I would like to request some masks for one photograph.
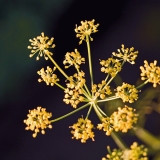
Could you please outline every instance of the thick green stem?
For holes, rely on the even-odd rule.
[[[58,121],[67,117],[81,110],[90,105],[90,103],[88,103],[75,110],[71,112],[60,117],[50,121],[51,123],[54,122]]]
[[[139,126],[134,129],[135,133],[135,134],[140,140],[144,142],[151,147],[153,148],[151,149],[158,150],[156,151],[160,150],[160,139],[157,138],[152,134],[146,130],[142,128]]]
[[[119,148],[122,150],[128,149],[127,145],[126,145],[120,137],[121,136],[117,136],[119,135],[113,131],[111,134],[111,136]]]
[[[64,78],[65,76],[68,80],[69,78],[66,74],[59,66],[49,54],[47,54],[47,55],[56,67],[64,76]]]
[[[89,38],[87,34],[86,39],[88,52],[89,68],[91,81],[91,89],[93,85],[93,78],[92,67],[91,54],[90,47]]]

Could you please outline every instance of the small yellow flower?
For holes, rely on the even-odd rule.
[[[113,94],[112,93],[110,89],[110,86],[106,85],[106,83],[103,79],[102,83],[98,84],[99,85],[94,84],[92,87],[92,93],[94,93],[97,98],[100,97],[102,99],[104,99],[106,96],[107,95]]]
[[[113,127],[115,131],[119,131],[119,130],[123,132],[126,132],[133,127],[133,124],[137,123],[138,118],[138,114],[134,113],[135,111],[136,110],[132,108],[125,105],[125,107],[124,108],[120,108],[119,106],[118,111],[114,112],[111,116],[111,118],[110,116],[111,120],[110,122]]]
[[[138,144],[139,143],[135,142],[131,145],[130,149],[126,150],[123,151],[123,155],[122,156],[123,160],[148,160],[147,153],[148,149],[146,147],[145,149],[143,145],[138,146]]]
[[[121,62],[120,64],[119,60],[111,58],[108,58],[108,60],[104,60],[100,61],[101,66],[102,64],[101,72],[107,73],[111,75],[113,78],[116,74],[116,73],[121,71]]]
[[[156,87],[158,83],[159,85],[160,83],[160,68],[159,66],[155,66],[157,65],[157,61],[156,60],[152,63],[148,64],[148,63],[145,59],[144,64],[144,68],[142,65],[140,68],[142,73],[141,74],[141,79],[143,80],[147,80],[152,83],[153,83],[153,87]]]
[[[47,60],[48,60],[48,56],[46,55],[52,55],[54,54],[50,52],[49,53],[48,48],[54,48],[55,46],[55,44],[53,44],[54,38],[52,37],[49,41],[49,37],[45,36],[44,37],[44,33],[42,31],[41,36],[37,36],[37,38],[33,38],[33,41],[32,39],[28,40],[31,42],[31,46],[28,46],[28,49],[31,49],[31,53],[33,54],[28,55],[31,57],[37,53],[38,51],[38,57],[37,55],[36,60],[39,60],[39,57],[42,57],[44,54],[44,58]]]
[[[134,47],[128,48],[125,49],[124,46],[124,44],[121,45],[122,48],[117,50],[119,52],[117,53],[113,52],[112,54],[117,57],[121,59],[119,60],[122,60],[126,62],[126,61],[132,64],[135,64],[135,62],[134,62],[138,54],[138,51],[134,51]]]
[[[45,71],[43,67],[40,71],[36,72],[41,76],[42,79],[38,79],[38,82],[42,82],[42,81],[46,82],[47,85],[51,84],[50,85],[52,86],[58,81],[60,80],[58,79],[56,74],[53,74],[53,73],[56,69],[56,67],[53,68],[53,71],[48,65],[46,70]]]
[[[76,50],[78,49],[75,49],[75,52],[70,52],[72,53],[67,52],[65,56],[65,60],[63,62],[64,65],[69,64],[68,66],[65,66],[65,68],[69,68],[70,66],[74,65],[76,69],[79,69],[81,67],[78,65],[82,65],[80,64],[85,63],[85,58],[81,57],[80,53]]]
[[[99,25],[99,24],[94,25],[96,24],[94,24],[95,20],[93,19],[92,21],[88,21],[84,20],[86,21],[81,21],[81,26],[78,26],[78,28],[76,24],[75,32],[77,33],[76,37],[80,38],[80,40],[79,44],[81,44],[84,39],[87,43],[86,35],[87,36],[89,36],[91,41],[93,41],[93,37],[92,39],[90,35],[92,33],[94,33],[98,31],[97,28]]]
[[[122,86],[118,86],[116,90],[117,92],[114,94],[119,97],[124,101],[122,102],[127,102],[132,103],[136,100],[138,99],[138,94],[136,93],[140,92],[134,87],[136,86],[128,84],[127,83],[123,83]]]
[[[81,118],[79,118],[77,123],[73,124],[73,126],[68,127],[73,129],[71,132],[73,135],[72,139],[81,139],[81,142],[84,143],[90,138],[91,138],[93,142],[94,140],[94,132],[92,132],[93,127],[94,127],[90,120]]]
[[[104,129],[102,130],[105,131],[107,136],[108,136],[112,133],[113,129],[113,127],[111,123],[110,122],[110,117],[107,117],[102,119],[102,123],[100,124],[98,124],[97,128],[100,130]]]
[[[28,119],[24,120],[24,123],[28,126],[24,129],[29,130],[31,130],[35,132],[34,134],[33,132],[33,136],[35,139],[35,136],[36,138],[38,131],[39,133],[41,128],[41,133],[44,134],[45,134],[45,133],[44,129],[49,128],[50,128],[51,130],[52,126],[50,123],[49,118],[53,117],[52,116],[52,113],[46,112],[46,109],[45,108],[37,107],[37,109],[29,110],[29,114],[27,115]]]

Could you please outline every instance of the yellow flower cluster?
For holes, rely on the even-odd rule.
[[[148,150],[146,147],[145,149],[143,145],[138,146],[138,144],[139,143],[135,142],[130,146],[130,149],[122,150],[113,149],[112,153],[110,150],[110,149],[109,145],[107,148],[109,152],[110,153],[106,155],[106,159],[104,156],[102,159],[103,160],[148,160],[147,154]]]
[[[72,53],[67,52],[65,56],[65,60],[63,62],[64,65],[69,64],[68,66],[65,66],[65,68],[69,68],[70,66],[74,65],[76,69],[79,69],[81,67],[79,65],[83,63],[85,63],[85,58],[81,57],[80,53],[76,50],[78,49],[75,49],[75,52],[70,52]]]
[[[72,76],[69,77],[69,81],[70,79],[69,83],[65,84],[67,85],[67,87],[64,92],[65,92],[65,95],[63,101],[67,104],[71,103],[70,104],[74,107],[72,108],[76,108],[78,104],[84,100],[84,97],[80,95],[84,94],[83,93],[82,88],[85,82],[85,79],[83,78],[85,74],[82,70],[81,73],[80,71],[77,75],[77,73]]]
[[[108,60],[104,60],[100,61],[101,66],[102,64],[101,72],[107,73],[111,75],[113,78],[115,76],[117,72],[121,71],[121,62],[120,64],[119,60],[111,58],[108,58]]]
[[[126,61],[132,64],[135,64],[134,60],[136,59],[138,52],[139,51],[134,51],[134,47],[128,48],[126,48],[125,50],[124,45],[123,43],[121,46],[121,49],[117,49],[118,53],[113,52],[113,54],[112,52],[113,56],[115,56],[126,62]]]
[[[111,122],[110,117],[106,117],[108,118],[102,118],[102,123],[100,124],[98,124],[97,128],[100,130],[104,129],[102,130],[105,131],[107,136],[109,136],[113,130],[113,127],[111,123],[110,124],[110,120]]]
[[[160,83],[160,68],[159,66],[155,66],[157,65],[157,61],[156,60],[152,63],[148,64],[148,63],[145,59],[144,64],[144,68],[142,65],[140,68],[142,73],[141,74],[141,79],[143,80],[147,80],[152,83],[153,83],[153,87],[156,87],[158,83],[159,85]]]
[[[35,132],[34,134],[33,132],[33,136],[35,139],[35,136],[36,138],[38,131],[39,133],[41,128],[41,133],[44,134],[45,134],[45,133],[44,129],[49,128],[50,128],[51,130],[52,126],[50,123],[49,118],[53,117],[52,116],[52,113],[46,112],[46,109],[45,108],[37,107],[37,109],[29,110],[29,114],[27,115],[28,119],[24,120],[24,123],[28,126],[24,129],[29,130],[31,130]]]
[[[104,99],[106,96],[107,95],[113,94],[112,93],[110,89],[110,86],[106,85],[106,83],[103,79],[102,83],[98,84],[99,85],[94,84],[92,87],[92,93],[94,93],[97,98],[100,97],[102,99]]]
[[[53,71],[48,65],[46,70],[45,71],[43,67],[40,71],[36,72],[41,76],[42,79],[40,79],[39,77],[38,82],[42,82],[42,81],[46,82],[47,85],[51,84],[50,85],[52,86],[58,81],[60,80],[58,79],[56,74],[53,74],[53,73],[56,69],[56,67],[53,68]]]
[[[123,154],[123,152],[121,150],[113,149],[112,153],[110,150],[110,153],[106,155],[106,159],[104,156],[102,159],[103,160],[122,160],[122,158],[121,158]],[[109,151],[110,149],[110,147],[108,146]]]
[[[71,132],[73,135],[72,139],[81,139],[81,142],[84,143],[90,138],[91,138],[93,142],[94,140],[94,132],[92,132],[93,127],[94,127],[90,120],[81,118],[79,118],[77,123],[73,124],[73,126],[68,127],[73,129]]]
[[[76,37],[80,38],[80,40],[79,44],[81,44],[84,39],[87,43],[86,35],[87,36],[89,36],[91,41],[93,41],[93,37],[92,39],[90,35],[92,33],[94,33],[98,31],[97,28],[99,25],[99,24],[94,25],[96,24],[94,24],[95,20],[93,19],[92,21],[88,21],[84,20],[86,21],[81,21],[81,26],[78,26],[78,28],[76,24],[75,32],[77,33]]]
[[[53,44],[54,38],[52,37],[49,41],[49,37],[45,36],[44,37],[44,33],[42,31],[41,36],[37,36],[37,38],[33,38],[33,41],[32,39],[28,40],[31,42],[31,46],[28,46],[28,49],[31,49],[31,53],[33,54],[28,55],[31,57],[38,52],[39,52],[37,58],[36,56],[36,60],[39,60],[39,57],[42,57],[44,54],[44,58],[47,60],[48,60],[48,56],[46,55],[53,55],[52,53],[48,51],[48,48],[54,48],[55,46],[55,44]]]
[[[119,106],[118,111],[115,112],[111,115],[110,120],[111,118],[110,122],[112,126],[113,125],[114,130],[117,132],[119,131],[126,132],[133,127],[133,123],[134,124],[137,122],[138,118],[138,114],[134,113],[135,111],[136,110],[132,108],[125,105],[125,107],[124,108],[120,108]]]
[[[123,157],[122,155],[123,160],[148,160],[147,153],[148,149],[146,147],[145,149],[143,145],[138,146],[138,143],[136,142],[134,142],[131,146],[129,150],[127,150],[123,151]]]
[[[115,95],[119,97],[124,101],[122,102],[127,102],[132,103],[136,100],[138,99],[138,94],[136,93],[140,92],[134,87],[136,86],[128,84],[127,83],[123,83],[122,86],[119,86],[117,87]]]

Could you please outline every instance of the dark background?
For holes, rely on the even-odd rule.
[[[29,39],[38,36],[42,31],[46,35],[55,38],[56,48],[52,50],[54,53],[53,57],[63,68],[64,53],[73,51],[77,47],[83,56],[86,57],[87,53],[85,41],[79,46],[74,30],[76,24],[80,24],[80,20],[90,20],[95,19],[95,22],[100,24],[98,33],[91,35],[95,39],[91,44],[91,50],[92,54],[95,83],[99,83],[104,78],[104,74],[100,72],[99,59],[106,59],[123,44],[127,47],[133,47],[140,52],[135,65],[126,64],[120,75],[122,76],[124,81],[131,84],[135,84],[140,74],[139,66],[143,64],[143,60],[145,59],[152,63],[155,58],[160,66],[160,0],[154,0],[91,0],[33,0],[1,0],[0,3],[0,123],[0,160],[64,160],[97,160],[106,155],[107,151],[106,146],[116,147],[115,143],[110,137],[106,137],[103,131],[95,131],[95,142],[88,140],[86,144],[82,144],[76,140],[71,140],[71,136],[69,126],[76,122],[81,115],[85,115],[87,110],[81,111],[72,116],[60,121],[53,123],[53,130],[47,129],[45,135],[38,134],[37,138],[33,139],[31,131],[24,131],[25,125],[22,121],[25,119],[29,109],[33,109],[40,105],[53,114],[54,119],[73,110],[71,106],[65,104],[62,100],[64,95],[62,90],[55,86],[53,87],[46,86],[45,83],[38,83],[37,80],[40,77],[35,73],[42,68],[48,65],[52,66],[51,62],[45,61],[42,57],[37,63],[36,56],[29,58],[30,51],[26,48],[29,44]],[[90,117],[95,125],[100,122],[95,114],[92,112]],[[125,138],[124,139],[130,146],[136,137]],[[153,119],[152,125],[147,128],[160,128]],[[72,75],[74,70],[68,68],[67,74]],[[59,76],[62,84],[64,84],[65,79],[60,75]],[[86,74],[87,81],[89,81],[88,70]],[[84,70],[88,68],[87,64]],[[156,132],[157,136],[160,133]]]

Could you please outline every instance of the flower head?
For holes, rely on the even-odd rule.
[[[99,25],[99,24],[94,25],[96,24],[94,24],[95,20],[93,19],[92,21],[88,21],[84,20],[86,21],[81,21],[81,26],[78,26],[78,28],[76,24],[75,32],[78,34],[75,36],[80,38],[80,40],[79,44],[81,44],[84,39],[87,43],[86,35],[87,36],[89,36],[91,41],[93,41],[93,37],[92,39],[90,35],[92,33],[94,33],[98,31],[97,28]]]
[[[37,55],[36,60],[39,60],[39,57],[42,57],[44,54],[44,58],[47,60],[48,60],[48,56],[46,55],[53,55],[52,53],[48,51],[48,48],[53,48],[55,47],[55,43],[54,45],[53,42],[54,38],[52,37],[49,41],[49,37],[45,36],[44,37],[44,33],[42,31],[41,36],[37,36],[37,38],[33,38],[33,41],[32,39],[28,40],[31,42],[31,46],[28,46],[28,49],[31,49],[31,53],[33,54],[28,55],[31,57],[38,52],[38,57]]]
[[[105,131],[107,136],[109,136],[113,130],[113,127],[111,123],[109,122],[111,121],[110,117],[105,117],[107,118],[102,118],[102,123],[100,124],[98,124],[97,128],[100,130],[104,129],[102,130]]]
[[[120,108],[119,106],[118,111],[114,112],[111,116],[112,117],[110,117],[112,121],[110,121],[111,125],[113,125],[113,127],[115,131],[119,131],[119,130],[123,132],[126,132],[133,127],[133,124],[137,122],[138,118],[138,114],[134,113],[135,111],[136,110],[132,108],[125,105],[125,107],[124,108]]]
[[[84,75],[85,75],[83,71],[79,72],[78,74],[76,73],[72,76],[69,77],[70,80],[69,83],[65,84],[67,85],[67,87],[64,92],[65,92],[65,95],[63,101],[67,104],[71,103],[70,104],[74,107],[72,108],[76,108],[78,104],[84,100],[84,97],[82,96],[83,92],[81,88],[82,88],[85,82]]]
[[[94,94],[97,98],[100,97],[102,99],[104,99],[106,96],[107,95],[113,94],[112,93],[110,89],[110,86],[106,85],[106,81],[103,80],[101,84],[100,82],[97,86],[95,83],[92,87],[92,93],[94,93]]]
[[[139,51],[134,51],[134,47],[128,48],[125,49],[124,46],[124,44],[121,45],[122,48],[117,50],[119,52],[117,53],[113,52],[112,54],[117,57],[121,59],[119,60],[122,60],[126,62],[126,61],[132,64],[135,64],[134,60],[136,59],[138,52]]]
[[[76,69],[79,69],[81,67],[79,65],[83,63],[85,63],[85,58],[81,57],[80,53],[76,50],[78,49],[75,49],[75,52],[70,52],[72,53],[67,52],[65,56],[65,60],[63,62],[64,65],[69,64],[68,66],[65,66],[65,68],[69,68],[70,66],[74,65]]]
[[[140,67],[141,71],[141,79],[143,80],[147,80],[152,83],[153,83],[153,87],[156,87],[158,83],[159,85],[160,83],[160,68],[159,66],[155,66],[157,65],[157,61],[156,60],[152,63],[148,64],[148,63],[145,59],[144,63],[144,67],[142,66]]]
[[[131,145],[130,149],[126,150],[123,151],[123,155],[122,156],[123,160],[148,160],[147,153],[148,149],[146,147],[145,149],[143,145],[138,146],[138,144],[139,143],[135,142]]]
[[[52,113],[46,112],[46,109],[45,108],[37,107],[37,109],[29,110],[29,114],[27,115],[28,119],[24,120],[24,123],[28,126],[24,129],[29,130],[31,130],[35,132],[34,134],[33,132],[33,136],[35,139],[35,136],[36,138],[38,131],[39,133],[41,128],[41,133],[44,134],[45,134],[45,133],[44,129],[48,128],[52,128],[52,124],[51,126],[49,119],[50,118],[52,117]]]
[[[81,139],[81,142],[84,143],[90,138],[91,138],[93,142],[94,140],[94,132],[92,132],[93,127],[94,127],[90,120],[81,118],[79,118],[77,123],[73,124],[73,126],[68,127],[73,129],[71,132],[73,135],[72,139]]]
[[[108,152],[110,152],[106,155],[106,159],[104,156],[102,159],[103,160],[122,160],[122,158],[121,158],[123,153],[124,152],[119,149],[113,149],[113,151],[111,151],[109,146],[107,146]]]
[[[48,65],[46,70],[45,71],[43,67],[40,71],[36,72],[41,76],[42,79],[39,78],[38,81],[41,82],[43,81],[46,82],[47,85],[51,84],[50,85],[52,86],[58,81],[60,80],[58,79],[56,74],[53,74],[53,73],[56,69],[56,67],[53,68],[53,71]]]
[[[107,73],[111,75],[113,78],[115,76],[117,72],[121,71],[121,64],[118,59],[109,58],[108,60],[104,60],[100,61],[101,66],[102,64],[101,72]]]
[[[135,87],[134,85],[126,84],[128,83],[123,83],[122,86],[118,86],[116,90],[117,91],[115,95],[119,97],[124,101],[122,102],[127,102],[132,103],[136,100],[138,99],[138,93],[137,95],[138,91]]]

